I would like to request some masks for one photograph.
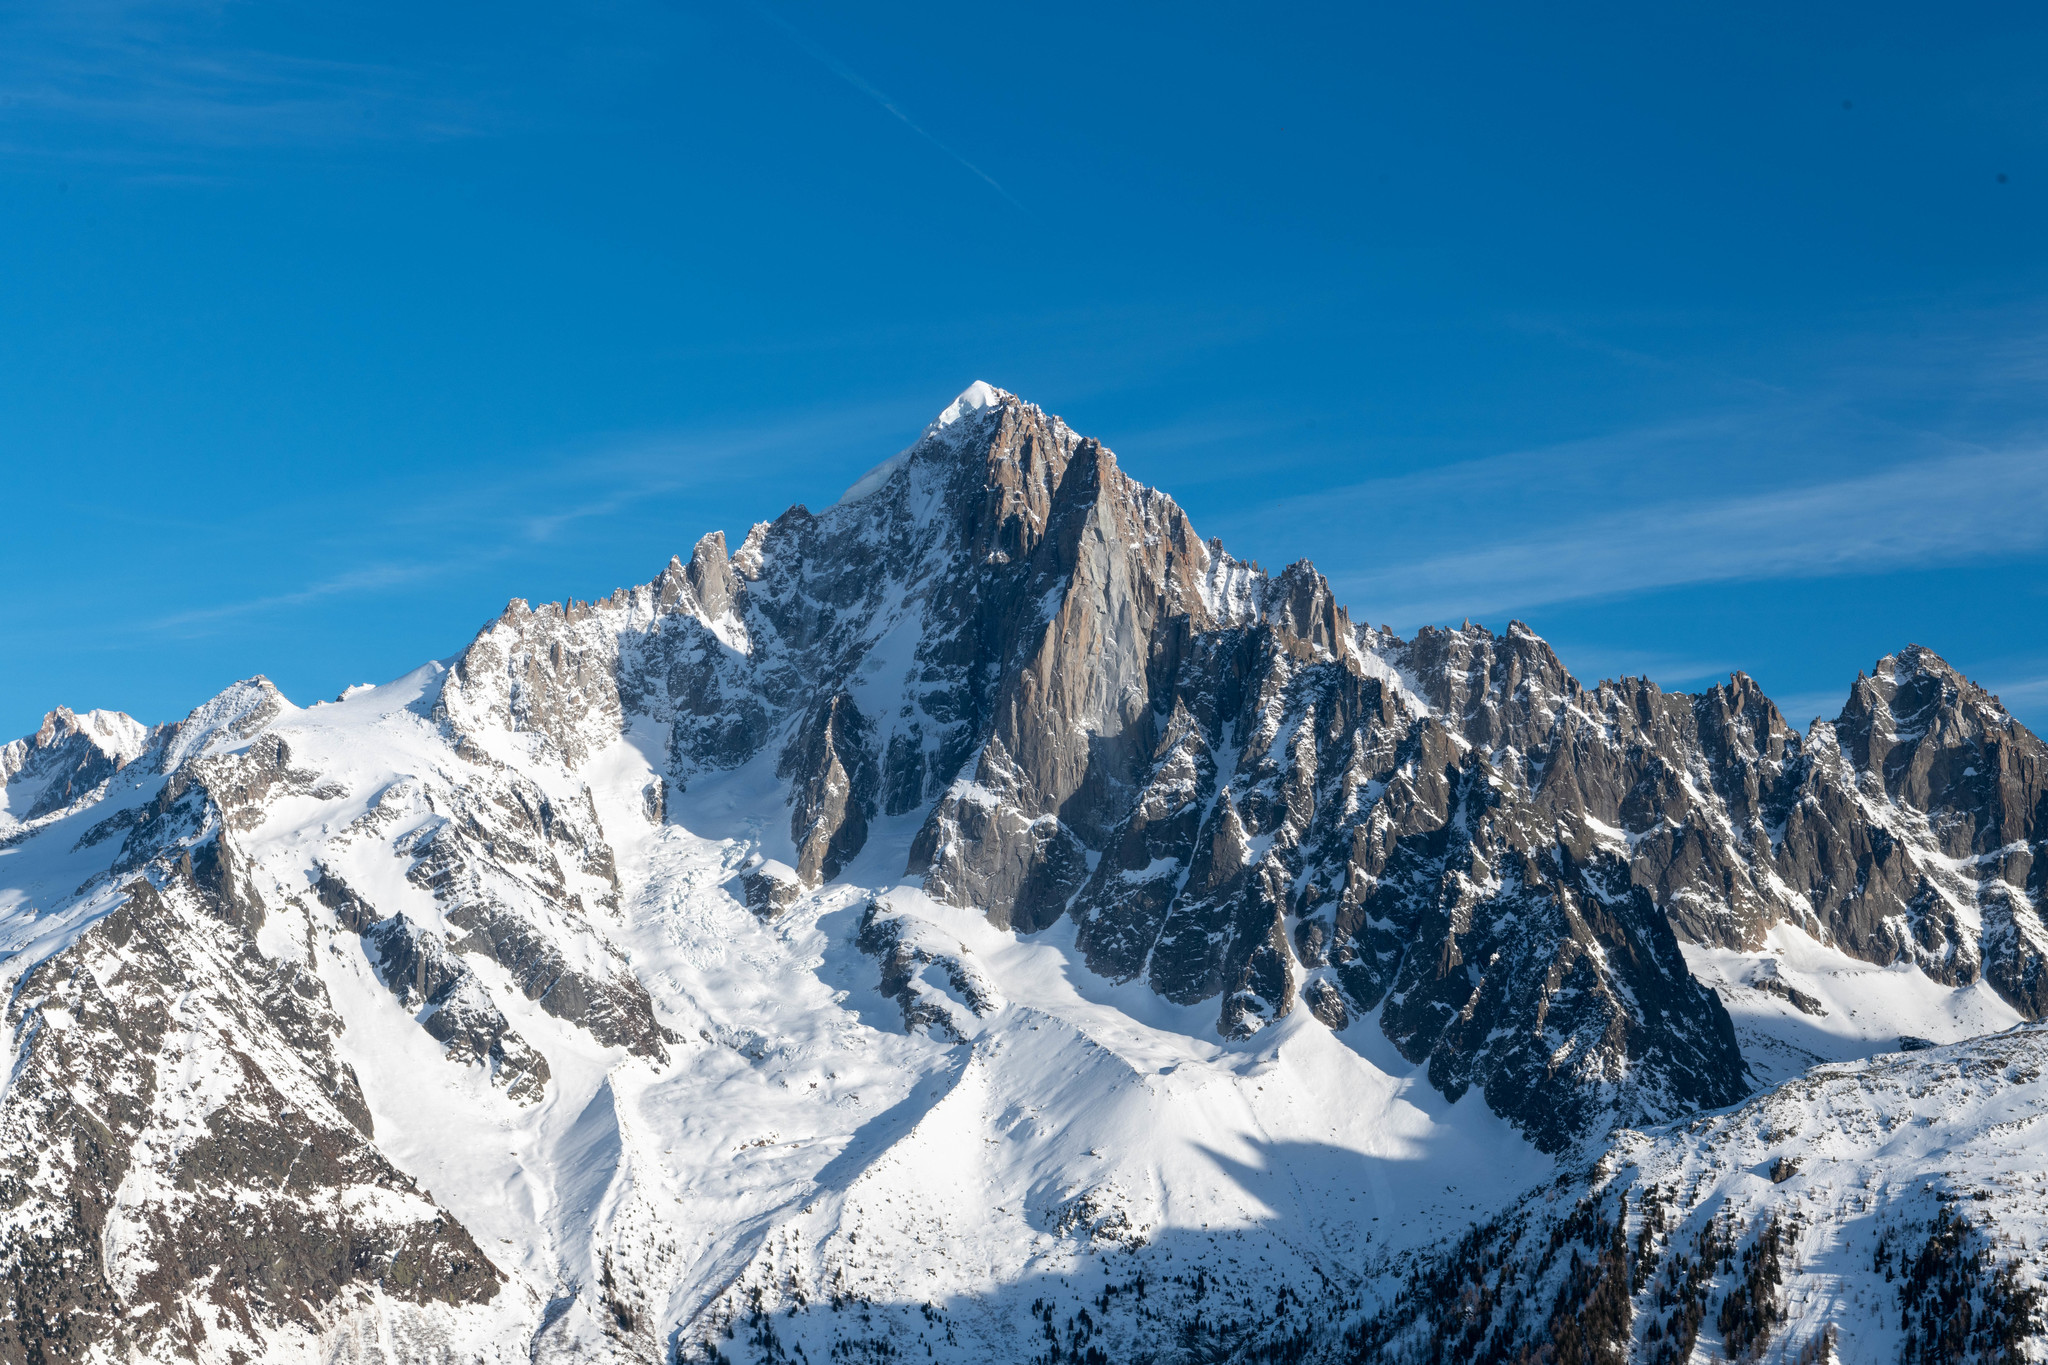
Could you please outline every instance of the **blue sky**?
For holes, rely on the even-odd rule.
[[[233,679],[263,671],[302,704],[456,651],[509,598],[589,597],[648,578],[701,534],[828,502],[976,377],[1022,393],[1110,444],[1130,472],[1175,494],[1203,532],[1272,567],[1308,555],[1373,622],[1529,621],[1587,681],[1627,671],[1682,689],[1746,668],[1800,721],[1835,711],[1857,669],[1911,640],[1943,652],[2039,728],[2048,723],[2048,106],[2048,14],[2037,7],[1040,6],[260,4],[23,3],[0,12],[0,570],[0,734],[23,734],[55,703],[171,720]]]

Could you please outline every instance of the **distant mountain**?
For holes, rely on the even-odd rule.
[[[594,603],[519,601],[455,656],[385,685],[295,707],[262,678],[234,685],[183,722],[54,711],[35,735],[0,748],[0,966],[14,1063],[0,1100],[0,1361],[1685,1359],[1696,1349],[1888,1358],[1936,1339],[1927,1293],[1975,1313],[1966,1349],[2042,1358],[2032,1260],[2001,1221],[2020,1204],[1953,1210],[1928,1190],[1998,1189],[2043,1156],[2028,1060],[2047,1009],[2048,751],[1994,699],[1917,645],[1883,659],[1802,735],[1744,674],[1699,695],[1664,694],[1646,679],[1582,687],[1536,634],[1355,624],[1305,561],[1274,576],[1202,539],[1167,495],[1126,479],[1101,444],[984,383],[952,402],[909,448],[818,513],[794,507],[730,550],[721,533],[647,583]],[[1935,1242],[1961,1269],[1925,1289],[1907,1329],[1849,1321]],[[1886,1229],[1884,1255],[1844,1261],[1846,1239]],[[1762,1186],[1730,1153],[1779,1163]]]

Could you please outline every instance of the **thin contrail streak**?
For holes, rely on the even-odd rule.
[[[816,44],[765,4],[755,3],[752,8],[787,34],[802,50],[848,84],[865,95],[909,129],[959,164],[1020,210],[1025,207],[990,175],[913,120],[884,93]]]

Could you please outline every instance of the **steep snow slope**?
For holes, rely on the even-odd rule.
[[[1766,934],[1763,947],[1755,953],[1687,944],[1686,957],[1696,978],[1716,989],[1729,1009],[1748,1064],[1758,1079],[1778,1082],[1822,1062],[1844,1061],[1921,1044],[1944,1043],[2001,1031],[2020,1021],[2021,1016],[1982,979],[1960,989],[1940,984],[1905,961],[1879,966],[1827,947],[1792,925],[1777,925]]]

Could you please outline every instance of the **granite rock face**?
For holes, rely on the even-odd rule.
[[[835,692],[812,709],[778,765],[777,777],[796,780],[790,835],[798,854],[797,869],[803,883],[813,886],[836,877],[865,844],[869,825],[877,813],[879,779],[870,726],[848,694]]]
[[[380,973],[395,997],[418,1015],[426,1032],[446,1047],[448,1059],[458,1064],[483,1064],[494,1084],[504,1086],[510,1096],[522,1104],[542,1100],[550,1073],[546,1058],[533,1050],[511,1026],[471,967],[438,935],[409,922],[402,913],[378,922],[367,934]]]

